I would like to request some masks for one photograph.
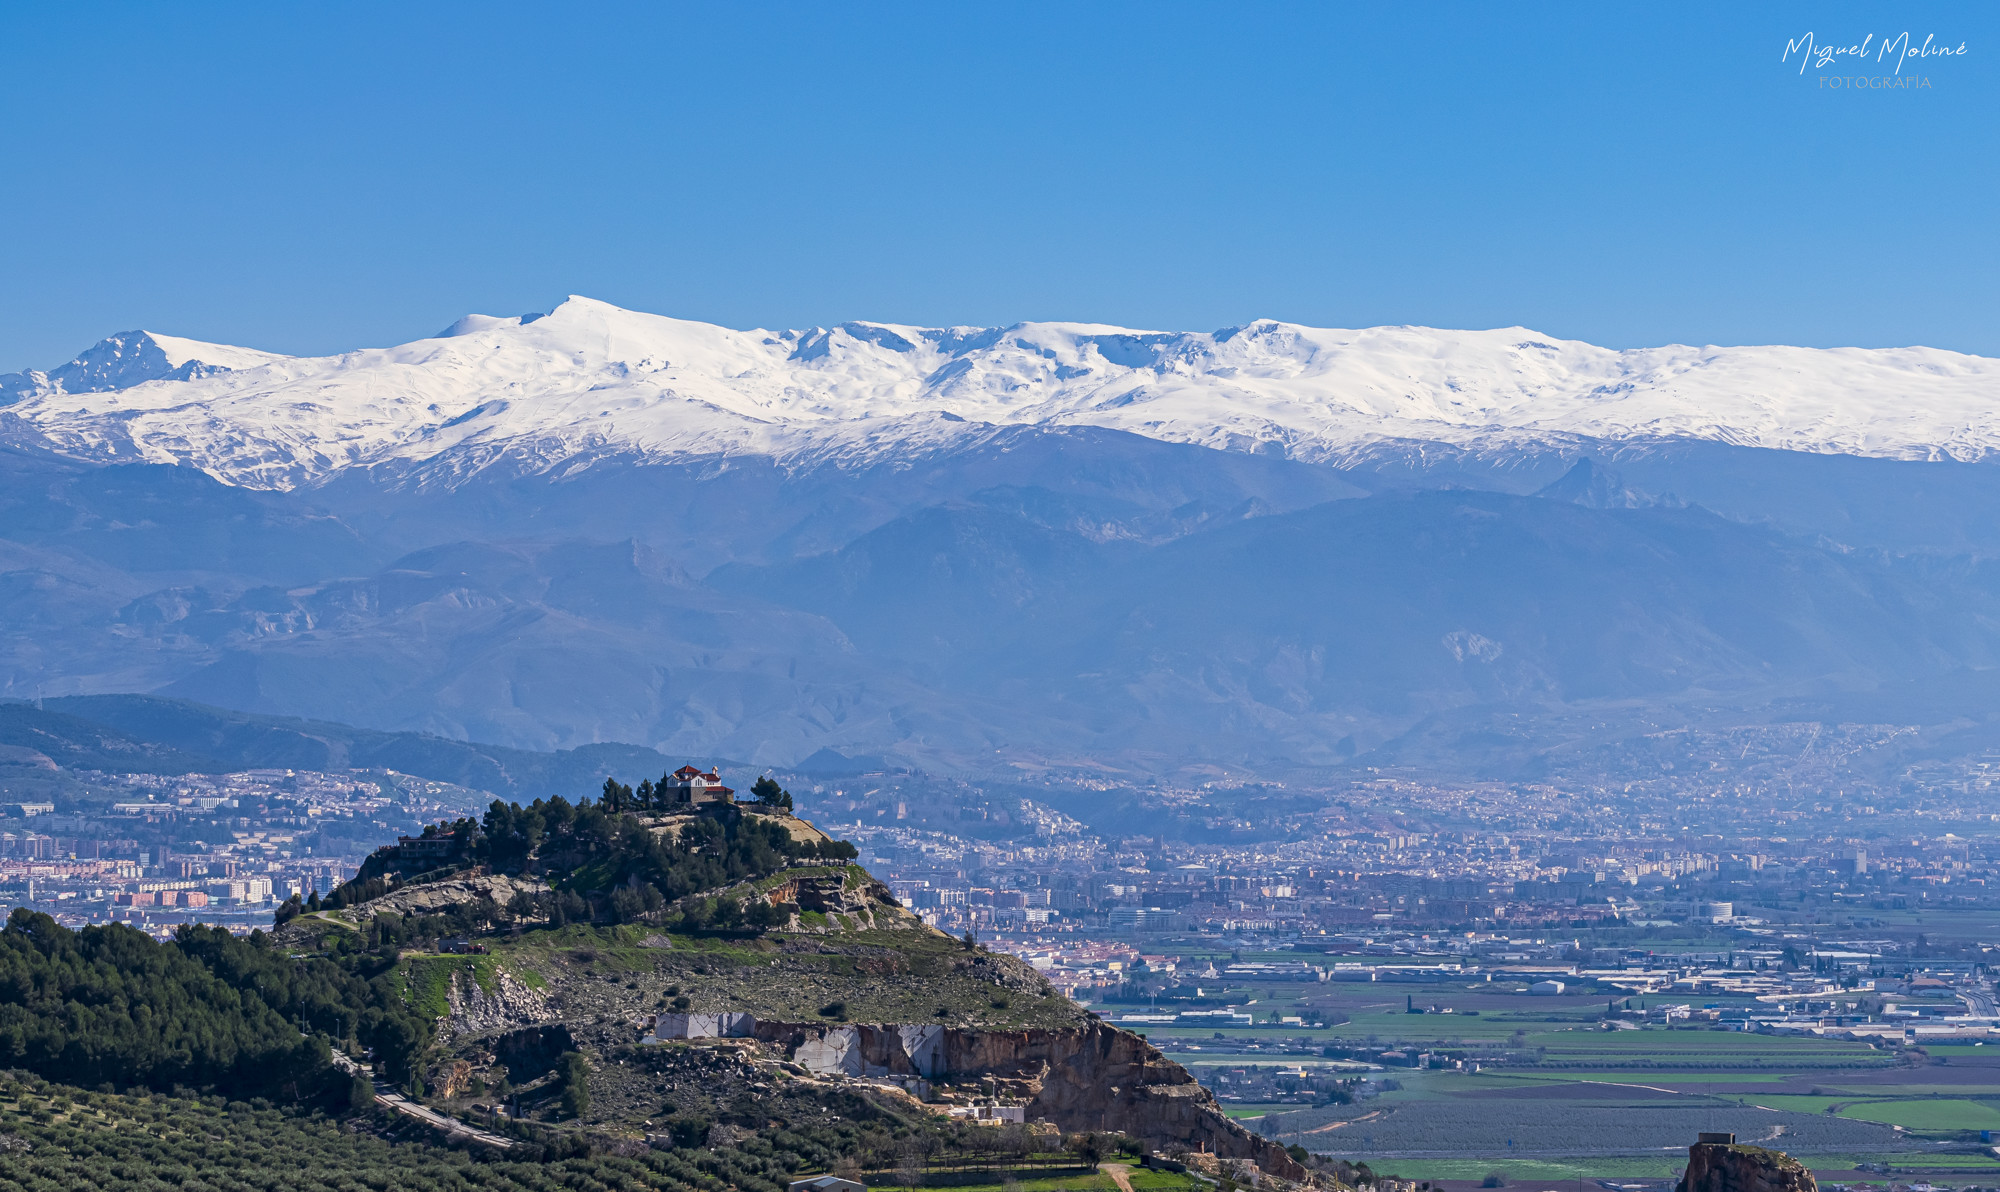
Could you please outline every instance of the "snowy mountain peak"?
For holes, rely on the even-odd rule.
[[[1218,449],[1337,461],[1386,442],[1513,445],[1680,438],[1816,452],[1912,458],[1980,458],[2000,450],[2000,361],[1928,348],[1667,347],[1618,351],[1515,327],[1470,332],[1407,326],[1323,330],[1264,318],[1214,332],[1147,331],[1094,323],[1028,322],[1001,328],[932,328],[863,321],[793,331],[741,330],[631,310],[573,295],[542,316],[464,316],[436,337],[322,358],[294,358],[137,332],[110,338],[52,374],[16,374],[6,435],[76,456],[188,463],[236,484],[280,488],[319,483],[348,468],[391,465],[449,478],[500,464],[537,471],[611,456],[654,460],[735,454],[859,462],[945,446],[1000,426],[1099,427]]]
[[[510,317],[500,317],[477,314],[466,314],[432,338],[452,338],[509,326],[520,326],[542,318],[543,314],[533,313]]]
[[[37,370],[0,376],[0,404],[36,393],[77,394],[120,390],[155,380],[190,381],[286,359],[277,354],[136,330],[118,333],[101,340],[68,363],[45,373]]]

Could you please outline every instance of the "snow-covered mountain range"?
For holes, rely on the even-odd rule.
[[[1316,774],[1392,765],[1533,778],[1581,757],[1643,755],[1666,729],[1809,718],[1930,729],[1910,747],[1968,756],[2000,748],[2000,361],[1931,349],[1665,348],[1615,351],[1523,330],[1315,329],[1264,321],[1213,333],[1149,332],[1078,323],[935,329],[858,322],[798,332],[738,331],[571,298],[545,316],[463,318],[439,335],[394,347],[303,359],[135,331],[110,337],[62,367],[0,378],[0,698],[141,691],[251,710],[545,749],[620,740],[680,754],[786,765],[828,749],[957,773]]]
[[[152,381],[191,381],[234,370],[251,369],[288,358],[278,354],[140,331],[127,331],[105,338],[65,365],[48,372],[36,370],[0,377],[0,403],[28,396],[117,391]]]
[[[1815,453],[1906,459],[1981,459],[2000,449],[2000,361],[1930,348],[1666,347],[1618,351],[1514,328],[1462,332],[1408,326],[1336,331],[1265,321],[1211,333],[1139,331],[1095,324],[1029,323],[989,330],[858,323],[801,331],[732,330],[571,297],[545,316],[466,316],[436,337],[327,357],[298,358],[141,332],[114,335],[59,369],[0,377],[0,436],[80,460],[189,464],[237,487],[282,490],[318,485],[349,469],[388,465],[453,479],[499,464],[538,473],[608,457],[662,460],[723,455],[860,463],[953,444],[997,426],[1096,427],[1209,448],[1339,463],[1388,444],[1444,444],[1475,448],[1692,440]]]

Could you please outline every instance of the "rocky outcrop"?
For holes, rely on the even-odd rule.
[[[499,874],[477,874],[398,887],[379,897],[340,913],[358,923],[367,923],[376,914],[386,912],[404,915],[439,912],[454,906],[489,901],[503,908],[518,894],[540,894],[549,891],[549,885],[540,879]]]
[[[1138,1036],[1099,1022],[1073,1030],[975,1030],[938,1025],[810,1024],[758,1022],[754,1033],[760,1040],[784,1046],[793,1061],[819,1074],[855,1077],[918,1077],[934,1081],[989,1077],[1010,1082],[1029,1096],[1026,1117],[1046,1119],[1065,1131],[1119,1131],[1161,1146],[1177,1145],[1226,1157],[1251,1160],[1270,1174],[1303,1181],[1306,1171],[1279,1146],[1254,1134],[1221,1113],[1211,1094],[1186,1071]]]
[[[851,885],[845,873],[794,875],[767,890],[763,898],[774,905],[791,905],[801,912],[819,913],[828,917],[832,930],[839,930],[842,925],[862,929],[907,927],[919,924],[920,920],[903,908],[886,885],[872,878]],[[796,916],[785,931],[810,933],[829,929],[805,927]]]
[[[1211,1093],[1196,1082],[1190,1073],[1134,1034],[1099,1023],[1079,1032],[1019,1032],[1056,1036],[1038,1047],[1035,1040],[1023,1040],[1030,1053],[1045,1048],[1049,1054],[1040,1092],[1029,1105],[1029,1117],[1044,1117],[1065,1129],[1114,1129],[1157,1143],[1167,1141],[1226,1157],[1251,1160],[1270,1174],[1303,1181],[1308,1173],[1279,1145],[1254,1134],[1221,1112]],[[976,1052],[1002,1059],[1011,1048],[998,1031],[979,1041]]]
[[[465,1095],[470,1091],[472,1079],[472,1067],[467,1061],[457,1060],[443,1067],[433,1084],[434,1094],[442,1099],[448,1100]]]
[[[726,1012],[713,1014],[695,1013],[664,1013],[653,1015],[640,1043],[651,1043],[669,1040],[695,1040],[717,1038],[740,1038],[753,1036],[755,1029],[755,1018],[748,1013]]]
[[[872,891],[862,889],[848,890],[841,875],[792,877],[768,891],[767,898],[774,903],[794,903],[802,910],[826,913],[853,913],[871,910],[869,895]],[[888,895],[887,888],[883,887],[880,894]]]
[[[472,973],[463,971],[454,973],[446,995],[450,1013],[440,1023],[440,1041],[448,1044],[454,1039],[496,1029],[549,1022],[556,1017],[547,997],[502,968],[496,967],[492,973],[490,989],[483,988]]]
[[[1784,1153],[1733,1142],[1733,1135],[1703,1135],[1700,1141],[1690,1147],[1688,1165],[1675,1192],[1817,1192],[1816,1182],[1810,1171],[1797,1160]]]

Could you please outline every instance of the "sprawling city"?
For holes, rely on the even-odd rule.
[[[1739,733],[1730,775],[1691,782],[1659,776],[1618,791],[1567,782],[1443,785],[1371,773],[1319,790],[1273,782],[1067,786],[1055,780],[984,784],[897,768],[820,773],[706,762],[733,791],[770,777],[790,790],[799,817],[858,846],[860,862],[924,925],[1018,958],[1079,1009],[1150,1042],[1265,1138],[1416,1180],[1567,1178],[1573,1172],[1609,1173],[1638,1189],[1671,1177],[1679,1130],[1722,1123],[1744,1137],[1776,1138],[1833,1183],[1977,1177],[1992,1162],[1985,1139],[2000,1125],[1984,1048],[2000,1046],[1993,953],[2000,944],[2000,826],[1981,763],[1939,766],[1803,803],[1786,782],[1801,734],[1781,729],[1754,736],[1784,751],[1751,767]],[[4,804],[0,881],[9,901],[72,927],[120,922],[167,941],[187,923],[269,933],[282,905],[324,905],[382,849],[481,815],[494,793],[383,768],[163,774],[61,769],[44,756],[36,774],[53,798]],[[1534,1116],[1552,1102],[1600,1124],[1572,1138]],[[1106,832],[1059,808],[1118,807]],[[1114,830],[1138,818],[1157,826],[1151,835]],[[1842,740],[1887,737],[1843,726]]]

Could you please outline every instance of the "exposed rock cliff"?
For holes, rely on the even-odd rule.
[[[332,927],[330,920],[356,927],[365,926],[381,913],[408,916],[439,913],[456,906],[490,903],[503,908],[519,894],[539,895],[548,893],[550,886],[540,878],[474,872],[443,880],[395,887],[377,898],[341,909],[301,915],[274,929],[277,941],[289,947],[311,946],[319,933]]]
[[[503,907],[517,895],[547,893],[549,886],[538,878],[478,873],[440,881],[403,886],[356,908],[337,913],[353,922],[364,923],[383,912],[405,915],[438,912],[457,905],[488,901]]]
[[[1100,1023],[1069,1030],[972,1030],[936,1025],[809,1024],[757,1022],[755,1037],[780,1046],[800,1065],[824,1075],[921,1077],[936,1080],[990,1077],[1012,1083],[1029,1098],[1027,1117],[1045,1118],[1065,1131],[1112,1130],[1164,1145],[1177,1144],[1231,1158],[1249,1159],[1271,1174],[1304,1180],[1306,1171],[1279,1146],[1254,1134],[1221,1113],[1211,1094],[1184,1069],[1134,1034]]]
[[[530,987],[503,968],[495,968],[490,981],[490,988],[483,988],[471,972],[455,972],[447,989],[449,1013],[440,1023],[440,1042],[448,1044],[457,1037],[508,1027],[517,1027],[548,1022],[555,1017],[544,994]]]
[[[1817,1192],[1816,1180],[1803,1164],[1785,1153],[1733,1142],[1733,1135],[1715,1138],[1704,1134],[1703,1140],[1690,1147],[1688,1166],[1675,1192]]]

